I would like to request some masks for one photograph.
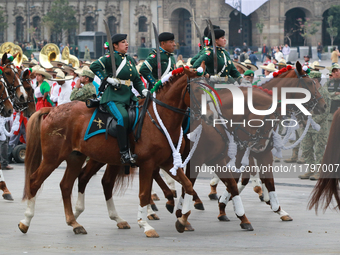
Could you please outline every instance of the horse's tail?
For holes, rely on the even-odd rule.
[[[50,112],[52,108],[44,108],[34,113],[29,119],[26,129],[26,139],[27,137],[26,143],[25,166],[25,185],[24,189],[23,200],[32,198],[30,190],[30,179],[31,175],[35,172],[40,165],[42,159],[41,136],[41,126],[42,118]]]
[[[311,198],[308,204],[308,208],[311,209],[315,206],[316,213],[320,205],[325,211],[329,206],[334,195],[337,204],[336,208],[340,209],[340,200],[339,187],[340,171],[339,167],[340,161],[340,150],[339,146],[340,136],[339,129],[340,131],[340,108],[334,114],[326,148],[323,159],[322,164],[320,168],[321,173],[318,181],[311,194]]]
[[[113,194],[116,194],[123,195],[131,183],[132,185],[133,178],[138,168],[130,168],[130,174],[126,175],[124,166],[121,166],[118,174],[116,177],[114,187]]]

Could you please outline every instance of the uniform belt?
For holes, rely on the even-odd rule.
[[[128,86],[133,86],[133,82],[130,80],[119,80],[120,84]]]

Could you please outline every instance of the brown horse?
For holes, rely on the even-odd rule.
[[[36,110],[35,106],[34,91],[31,85],[30,75],[30,71],[27,69],[24,70],[18,69],[18,74],[22,83],[23,87],[27,94],[27,101],[25,102],[17,102],[14,106],[16,111],[22,111],[25,117],[30,117]]]
[[[320,205],[325,210],[329,207],[334,195],[336,204],[335,208],[340,209],[339,181],[340,177],[340,172],[339,168],[340,162],[340,148],[339,146],[340,136],[339,132],[340,128],[340,108],[334,113],[327,144],[322,162],[319,171],[321,172],[320,177],[311,194],[311,197],[308,206],[310,211],[314,206],[317,213]]]
[[[308,110],[316,110],[322,113],[326,108],[326,103],[318,91],[318,85],[309,78],[302,68],[299,62],[296,63],[296,68],[283,73],[266,83],[262,85],[263,88],[272,89],[275,87],[278,89],[278,100],[281,100],[281,88],[286,87],[300,87],[308,89],[311,93],[312,96],[309,102],[307,102],[307,106]],[[274,180],[272,171],[268,171],[264,173],[260,172],[260,177],[263,184],[263,187],[268,195],[264,197],[264,201],[271,206],[273,211],[278,214],[283,221],[291,221],[292,219],[287,212],[286,212],[280,207],[275,190]],[[270,166],[273,164],[273,156],[271,151],[273,147],[273,142],[272,140],[264,150],[255,152],[251,150],[250,156],[255,158],[257,161],[257,165]],[[249,180],[249,173],[246,173],[246,177],[244,178],[239,186],[240,194]],[[287,93],[287,98],[300,98],[304,96],[300,93]],[[220,210],[220,214],[225,214],[225,205],[220,203],[219,206]],[[239,176],[235,178],[238,182]],[[276,203],[273,207],[272,203]]]
[[[35,196],[45,179],[59,166],[62,161],[66,160],[67,168],[61,184],[62,194],[65,210],[67,224],[73,227],[75,233],[86,233],[85,229],[76,221],[72,211],[70,195],[74,181],[79,175],[83,163],[87,155],[99,162],[120,166],[119,151],[116,139],[110,136],[106,140],[104,135],[93,136],[89,141],[84,141],[84,135],[94,109],[88,109],[83,102],[75,102],[61,105],[50,110],[43,109],[33,114],[28,123],[27,130],[27,147],[25,163],[26,169],[24,199],[28,199],[25,219],[20,222],[19,227],[22,232],[26,234],[34,213]],[[164,136],[150,120],[146,117],[140,139],[131,146],[132,150],[138,155],[137,163],[139,167],[140,187],[140,203],[138,217],[138,224],[143,227],[148,237],[158,237],[157,233],[146,221],[146,212],[151,196],[151,186],[153,170],[159,166],[168,171],[172,168],[173,164],[168,142]],[[175,112],[167,107],[158,107],[158,111],[173,140],[177,141],[180,134],[180,129],[186,109],[190,104],[190,92],[187,87],[187,79],[198,77],[195,71],[185,69],[182,73],[172,77],[157,93],[157,99],[177,110]],[[193,189],[190,182],[185,176],[182,169],[178,169],[177,174],[174,178],[182,184],[189,195],[193,195]],[[190,212],[189,211],[177,220],[176,226],[179,231],[185,226]],[[153,108],[149,104],[148,109],[151,115],[155,118]],[[111,150],[107,150],[110,146]]]

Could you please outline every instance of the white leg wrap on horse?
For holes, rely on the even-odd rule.
[[[144,229],[144,232],[155,229],[151,227],[146,220],[147,216],[147,206],[141,207],[139,204],[138,210],[138,214],[137,218],[139,227]]]
[[[33,218],[35,209],[35,203],[36,197],[32,198],[27,201],[27,206],[24,216],[25,214],[25,219],[21,220],[20,222],[27,226],[30,226],[31,219]]]
[[[234,211],[237,216],[242,216],[246,213],[245,212],[241,198],[238,194],[236,197],[235,195],[232,199],[234,207]]]
[[[175,184],[175,180],[165,171],[162,169],[161,168],[162,174],[163,174],[166,181],[168,185],[171,190],[176,190]]]
[[[250,178],[253,188],[257,186],[261,187],[262,185],[261,186],[261,181],[258,177],[254,176],[250,176],[252,177]]]
[[[114,202],[112,196],[110,199],[106,201],[109,217],[111,220],[115,220],[117,223],[124,222],[126,221],[120,217],[117,212],[115,208]]]
[[[218,178],[220,177],[218,177],[214,174],[213,178],[210,180],[210,185],[213,186],[217,185],[218,184],[220,179]]]
[[[191,210],[193,206],[193,195],[185,194],[183,203],[182,214],[185,214]]]
[[[263,198],[265,202],[268,202],[270,200],[268,190],[265,185],[266,184],[262,184]]]
[[[74,213],[75,219],[77,219],[81,213],[85,210],[84,193],[78,192],[78,198],[76,204]]]
[[[280,214],[279,215],[280,217],[285,216],[289,216],[289,214],[285,211],[281,209],[278,211],[274,213]]]
[[[269,191],[270,202],[272,210],[275,212],[278,210],[279,210],[279,203],[276,192],[275,191],[271,191],[270,193]]]
[[[181,195],[177,204],[177,210],[182,210],[183,206],[183,203],[184,199]]]
[[[0,183],[1,181],[5,182],[5,178],[4,177],[3,172],[4,171],[0,170]]]
[[[237,185],[239,194],[243,191],[246,186],[244,184],[243,186],[241,182],[238,182]]]
[[[226,206],[229,201],[231,196],[231,192],[230,194],[227,190],[225,190],[222,195],[219,199],[219,203],[224,203]]]
[[[149,203],[147,206],[147,216],[155,214],[155,213],[152,209],[151,205]]]

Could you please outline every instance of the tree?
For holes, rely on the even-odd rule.
[[[264,24],[260,19],[260,22],[255,24],[257,25],[256,26],[260,35],[260,45],[262,48],[263,43],[262,45],[262,34],[263,32]]]
[[[327,20],[329,27],[330,28],[326,28],[327,33],[329,33],[331,40],[331,46],[333,46],[334,39],[337,37],[338,33],[338,29],[337,27],[333,27],[333,24],[332,23],[334,18],[331,14],[331,16],[329,16]]]
[[[285,35],[284,35],[285,37],[285,39],[286,37],[289,42],[289,46],[291,47],[291,38],[290,37],[297,31],[292,28],[288,31],[289,30],[285,30]]]
[[[297,31],[299,31],[299,33],[304,39],[304,46],[306,46],[307,40],[311,35],[315,35],[317,33],[318,29],[317,27],[321,25],[321,22],[316,21],[312,22],[311,23],[309,18],[307,18],[303,23],[303,19],[302,18],[298,18],[297,20],[298,22],[297,27],[298,27]]]
[[[77,27],[77,23],[75,18],[76,11],[73,10],[69,5],[69,1],[67,0],[56,0],[52,2],[50,10],[43,18],[42,20],[43,24],[47,27],[57,35],[57,41],[61,42],[66,35],[67,37],[67,31],[71,29],[73,29]]]
[[[0,34],[3,35],[5,30],[7,29],[8,25],[8,24],[5,19],[4,11],[2,10],[0,10]],[[5,38],[0,38],[0,40],[3,39]]]

